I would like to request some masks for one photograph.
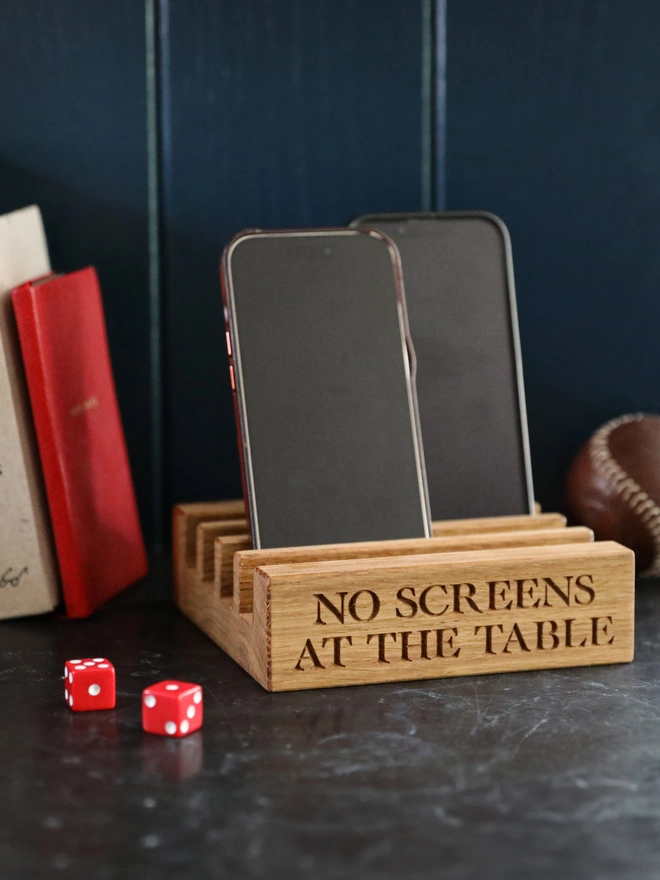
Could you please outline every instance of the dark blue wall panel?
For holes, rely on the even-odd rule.
[[[92,3],[87,0],[58,0],[54,3],[31,0],[4,0],[0,20],[0,214],[36,202],[42,209],[54,268],[67,272],[91,263],[97,266],[101,280],[117,388],[142,516],[149,534],[152,514],[150,392],[145,63],[145,14],[143,4],[132,0],[115,0],[111,3]]]
[[[420,209],[429,169],[422,170],[423,132],[430,130],[422,102],[424,16],[428,14],[428,3],[373,0],[172,0],[161,5],[163,40],[163,108],[164,286],[166,307],[168,399],[167,432],[169,497],[174,500],[233,496],[241,490],[226,358],[218,266],[223,245],[243,227],[280,227],[343,224],[364,211]]]
[[[609,0],[449,0],[447,172],[443,178],[443,118],[432,114],[430,22],[437,0],[147,0],[146,10],[157,10],[160,104],[147,109],[144,5],[140,2],[5,0],[0,31],[0,212],[35,201],[42,205],[55,266],[65,271],[94,262],[103,282],[111,349],[141,509],[147,525],[159,504],[158,342],[159,290],[149,284],[147,121],[160,120],[162,314],[165,321],[167,500],[235,495],[240,487],[223,337],[218,262],[223,245],[239,228],[342,224],[360,212],[428,208],[446,185],[448,207],[492,209],[507,221],[513,238],[537,495],[548,508],[558,505],[562,476],[577,445],[602,421],[625,410],[660,409],[656,336],[660,323],[660,78],[660,6],[648,0],[629,5]],[[435,54],[440,96],[445,67],[441,51]]]
[[[218,271],[221,249],[234,232],[246,226],[270,227],[343,224],[362,211],[432,208],[434,181],[442,171],[433,156],[433,138],[443,120],[432,111],[433,9],[443,2],[418,0],[404,5],[393,0],[155,0],[118,2],[6,0],[0,31],[0,212],[36,202],[42,207],[55,268],[68,271],[91,262],[97,266],[102,282],[114,368],[141,511],[148,532],[157,538],[166,510],[160,485],[166,477],[165,500],[223,497],[240,491],[234,423],[228,383]],[[165,329],[164,360],[158,336]],[[161,435],[161,401],[167,414]]]
[[[575,449],[602,421],[626,411],[660,410],[660,115],[660,4],[647,0],[630,4],[609,0],[450,0],[448,10],[447,192],[450,208],[486,208],[504,217],[512,233],[537,496],[549,509],[559,505],[562,479]]]

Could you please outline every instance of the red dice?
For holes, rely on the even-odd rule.
[[[202,687],[196,684],[173,680],[165,680],[146,688],[142,695],[142,723],[144,731],[165,736],[182,737],[199,729],[202,725],[203,716]]]
[[[112,664],[105,658],[87,659],[66,661],[64,672],[64,693],[68,706],[74,711],[90,711],[115,708],[116,699],[115,670]]]

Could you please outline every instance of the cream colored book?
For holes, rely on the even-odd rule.
[[[36,205],[0,216],[0,619],[52,611],[59,601],[58,575],[50,524],[30,406],[11,301],[11,290],[20,284],[51,272],[46,241],[40,211]]]

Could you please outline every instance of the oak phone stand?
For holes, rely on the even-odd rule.
[[[589,528],[567,527],[565,517],[555,513],[434,522],[434,538],[259,550],[252,550],[242,501],[180,504],[173,513],[174,585],[176,605],[269,692],[511,671],[629,662],[633,659],[634,621],[634,553],[615,542],[595,542]]]

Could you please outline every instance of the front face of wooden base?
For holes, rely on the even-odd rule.
[[[256,573],[254,598],[255,624],[268,634],[268,688],[275,691],[549,668],[627,662],[633,657],[634,592],[634,558],[631,552],[612,542],[445,554],[396,560],[353,560],[328,567],[327,563],[267,566]]]

